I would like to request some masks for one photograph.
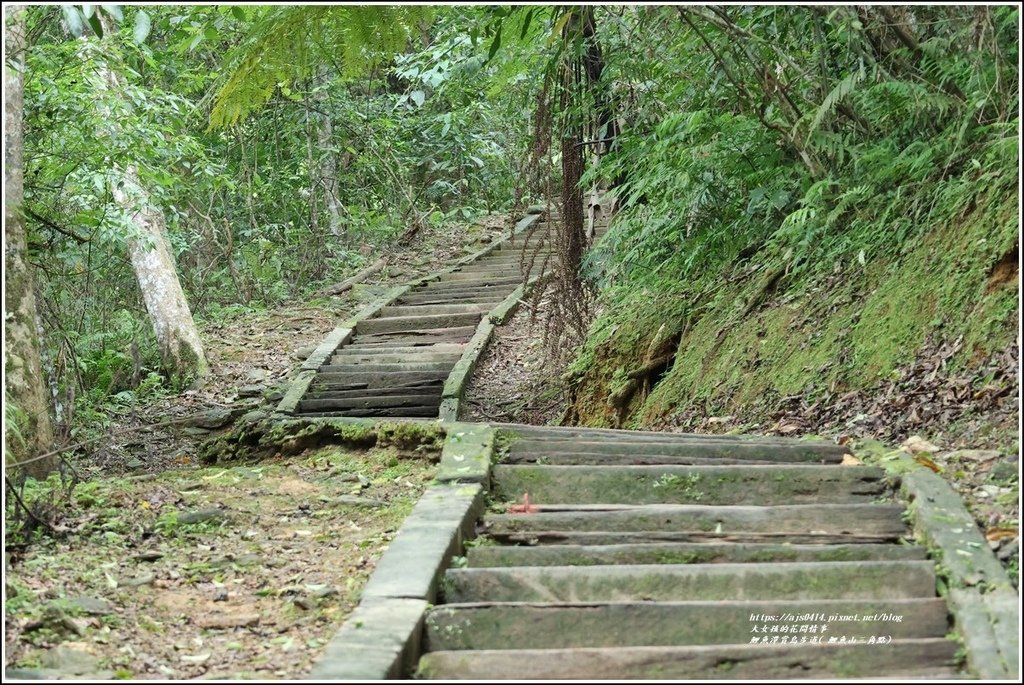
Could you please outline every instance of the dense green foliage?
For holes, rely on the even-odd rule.
[[[724,413],[754,399],[837,387],[867,388],[913,356],[931,333],[968,339],[953,364],[969,364],[1014,339],[1017,279],[998,284],[987,282],[999,262],[1017,259],[1019,145],[1017,8],[945,7],[902,8],[794,7],[663,8],[637,11],[627,34],[608,36],[625,46],[606,52],[621,110],[629,122],[616,148],[589,177],[608,181],[626,175],[619,191],[623,206],[613,229],[590,261],[591,274],[605,285],[605,313],[595,324],[575,371],[582,380],[577,409],[597,422],[614,421],[615,411],[605,401],[656,340],[659,325],[684,336],[674,365],[641,412],[648,420],[706,401]],[[639,34],[668,47],[657,54],[626,48],[625,37]],[[785,306],[761,311],[770,299]]]

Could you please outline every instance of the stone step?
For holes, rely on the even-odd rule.
[[[531,546],[542,545],[558,546],[569,545],[609,545],[718,542],[716,543],[838,545],[891,543],[901,539],[889,533],[868,532],[859,530],[855,533],[805,532],[772,532],[752,531],[728,533],[720,533],[688,530],[678,531],[584,531],[562,530],[533,530],[520,532],[489,532],[489,537],[502,544]]]
[[[540,513],[490,515],[485,518],[486,532],[492,536],[513,533],[555,531],[594,532],[652,532],[667,531],[712,539],[716,536],[739,536],[751,533],[774,535],[846,535],[854,542],[860,535],[895,540],[908,532],[902,517],[904,507],[897,505],[863,504],[819,504],[767,506],[658,505],[605,505],[565,507],[540,506]]]
[[[450,362],[437,362],[409,363],[395,362],[393,363],[378,363],[328,364],[320,367],[320,371],[325,374],[371,372],[389,372],[393,373],[425,371],[449,371],[454,364]]]
[[[464,313],[429,315],[405,316],[367,319],[359,322],[355,330],[357,335],[377,335],[388,333],[430,330],[471,326],[476,326],[480,321],[482,314],[478,312],[462,312]]]
[[[433,352],[427,347],[420,351],[394,354],[378,353],[363,354],[354,351],[344,350],[333,355],[330,361],[330,365],[359,364],[390,364],[455,363],[461,358],[462,352]]]
[[[787,464],[768,466],[565,466],[497,465],[492,470],[492,494],[499,499],[515,500],[528,492],[533,503],[630,504],[675,503],[680,504],[794,504],[870,502],[889,489],[883,481],[886,472],[880,468],[861,466],[808,466]]]
[[[515,602],[448,604],[430,609],[425,620],[426,651],[646,646],[674,646],[749,643],[755,629],[770,628],[793,630],[792,635],[837,635],[847,631],[863,637],[885,635],[895,639],[943,637],[949,630],[948,611],[944,599],[934,598],[876,600],[741,601],[545,603]]]
[[[630,679],[661,680],[695,680],[728,679],[759,681],[764,680],[846,678],[945,678],[956,673],[954,666],[957,643],[946,639],[928,638],[915,640],[895,640],[888,644],[758,644],[663,647],[583,648],[566,649],[443,651],[427,653],[419,662],[417,678],[447,680],[607,680]]]
[[[533,566],[574,566],[619,564],[740,563],[814,561],[841,561],[926,559],[925,549],[914,545],[877,544],[822,545],[715,543],[651,543],[645,544],[503,546],[499,545],[483,545],[465,550],[468,567]]]
[[[331,398],[305,399],[301,400],[299,405],[300,411],[337,411],[359,409],[370,409],[416,407],[440,407],[440,393],[436,392],[425,395],[421,394],[407,395],[375,396],[358,398]]]
[[[934,564],[929,561],[871,561],[846,562],[779,562],[763,564],[720,564],[630,565],[468,568],[448,569],[443,585],[446,603],[467,602],[580,602],[766,600],[860,599],[881,600],[936,596]]]
[[[535,460],[539,459],[555,464],[560,455],[585,453],[599,455],[608,455],[620,458],[624,455],[648,455],[737,459],[746,456],[761,460],[769,460],[785,463],[816,462],[821,463],[840,463],[846,449],[839,446],[816,446],[812,444],[790,443],[761,443],[750,441],[694,440],[669,443],[627,443],[596,441],[554,441],[525,439],[513,442],[508,446],[507,453],[512,458]]]
[[[470,326],[409,331],[400,331],[370,335],[366,334],[357,336],[354,341],[359,344],[373,344],[382,343],[406,345],[444,343],[465,343],[472,337],[476,330],[476,324]]]
[[[378,318],[406,317],[413,316],[436,315],[466,313],[484,314],[489,311],[492,307],[475,303],[457,303],[455,304],[429,305],[408,305],[404,306],[388,305],[381,310]]]
[[[448,373],[444,371],[368,372],[364,371],[356,372],[319,372],[310,387],[329,389],[373,389],[435,383],[443,383],[447,378]]]

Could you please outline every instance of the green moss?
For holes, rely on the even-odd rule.
[[[788,281],[761,306],[740,320],[741,306],[753,298],[763,278],[728,279],[706,292],[682,283],[679,292],[661,294],[618,288],[604,292],[605,311],[592,326],[583,349],[572,368],[574,417],[580,425],[615,426],[619,419],[607,402],[609,394],[621,385],[623,373],[636,367],[662,324],[674,327],[688,317],[689,325],[670,369],[647,397],[634,396],[624,425],[641,428],[697,406],[706,415],[741,413],[766,408],[778,397],[800,394],[812,403],[818,393],[872,389],[914,359],[930,336],[947,342],[963,336],[963,346],[949,362],[950,370],[970,368],[986,356],[1016,339],[1018,276],[1013,252],[1018,238],[1017,195],[1002,187],[990,191],[974,188],[976,201],[913,239],[862,266],[832,270],[822,269]]]

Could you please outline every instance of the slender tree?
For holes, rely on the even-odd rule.
[[[5,439],[8,453],[23,473],[40,479],[56,468],[56,456],[41,458],[37,456],[52,448],[53,436],[49,404],[41,368],[40,345],[37,333],[37,316],[32,274],[27,258],[27,238],[20,210],[23,198],[23,115],[25,28],[25,6],[9,4],[5,9],[7,63],[4,70],[5,134],[5,195],[4,227],[5,245],[5,399],[16,408],[17,426],[9,426]]]
[[[129,256],[156,336],[163,368],[170,376],[178,378],[200,378],[206,375],[209,369],[201,341],[177,273],[174,260],[167,237],[164,216],[152,203],[148,193],[140,182],[137,167],[131,163],[117,170],[121,180],[113,185],[113,198],[124,208],[134,229],[128,239]],[[106,62],[97,73],[96,86],[117,92],[122,89],[121,79],[110,63]],[[113,21],[109,16],[97,10],[104,34],[113,35]],[[110,120],[109,135],[117,135],[118,122]]]

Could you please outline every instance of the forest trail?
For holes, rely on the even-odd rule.
[[[495,323],[503,322],[532,278],[513,236],[525,236],[526,253],[552,258],[544,216],[531,214],[487,250],[387,295],[384,301],[338,327],[312,355],[278,409],[278,416],[315,422],[385,417],[419,419],[440,415],[447,436],[436,485],[425,493],[374,572],[360,605],[312,673],[317,678],[529,679],[956,678],[969,672],[995,678],[1016,673],[1016,594],[972,523],[945,534],[955,521],[971,519],[945,484],[925,469],[906,479],[887,465],[864,465],[844,445],[787,438],[457,423],[463,386]]]

